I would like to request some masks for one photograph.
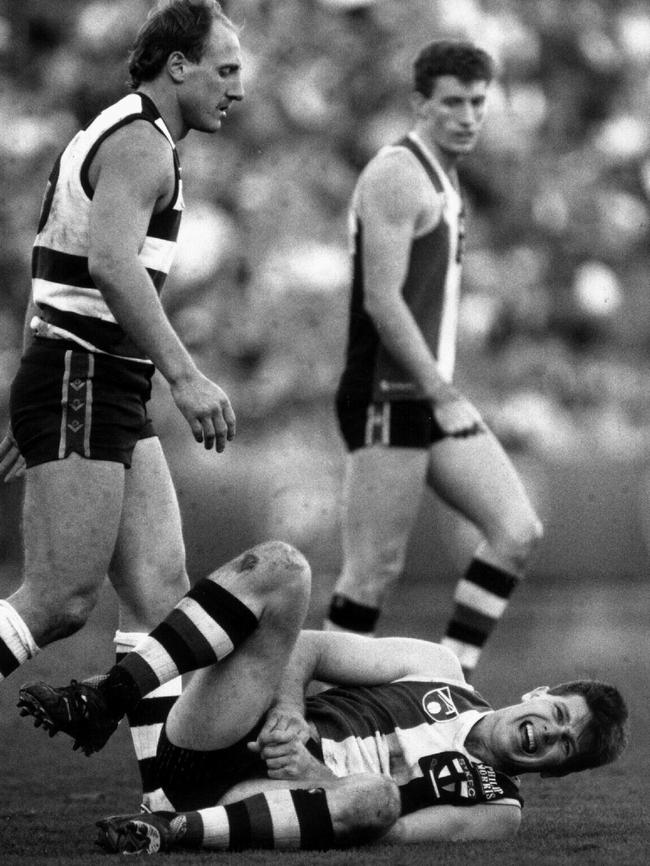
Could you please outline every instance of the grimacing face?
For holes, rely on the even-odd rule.
[[[432,94],[428,99],[420,94],[417,95],[418,121],[424,125],[426,133],[431,142],[444,153],[450,156],[459,157],[472,151],[476,144],[477,139],[485,118],[488,87],[487,81],[477,80],[466,83],[453,76],[445,75],[436,77]]]
[[[205,132],[214,132],[218,130],[233,101],[241,101],[245,95],[241,76],[242,60],[239,40],[234,30],[222,23],[215,21],[212,25],[209,40],[201,60],[196,64],[185,59],[186,66],[181,99],[184,121],[187,128]]]
[[[584,697],[578,694],[550,695],[545,686],[526,694],[521,703],[494,711],[491,721],[490,745],[499,766],[512,773],[538,772],[552,775],[561,770],[566,760],[584,750],[584,735],[591,718],[591,713]]]

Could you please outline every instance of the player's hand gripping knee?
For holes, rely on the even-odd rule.
[[[303,741],[296,736],[291,729],[277,729],[264,737],[260,735],[254,743],[249,743],[250,750],[258,753],[266,763],[268,777],[272,779],[289,780],[320,780],[331,777],[331,772],[309,752]]]
[[[433,404],[433,410],[436,421],[444,432],[449,436],[455,438],[465,438],[485,432],[485,424],[480,414],[473,404],[457,391],[450,387],[443,398],[435,400]]]
[[[215,448],[219,453],[224,450],[227,442],[234,438],[236,431],[236,418],[228,396],[218,385],[197,371],[193,378],[171,384],[171,392],[176,405],[188,422],[197,442],[203,442],[206,451]]]

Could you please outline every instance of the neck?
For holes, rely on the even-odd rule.
[[[464,744],[466,749],[475,757],[498,770],[504,769],[497,765],[497,759],[489,745],[490,716],[486,715],[477,721],[472,727],[466,736]]]
[[[175,142],[185,137],[188,131],[183,122],[175,96],[168,88],[161,87],[156,81],[142,83],[136,91],[149,97],[154,103],[172,137]]]
[[[426,146],[436,159],[447,175],[455,176],[457,165],[459,160],[459,156],[444,150],[428,135],[421,125],[416,123],[412,130]]]

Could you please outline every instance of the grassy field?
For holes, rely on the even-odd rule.
[[[484,655],[474,683],[496,705],[511,702],[533,685],[587,676],[611,680],[621,686],[631,706],[633,738],[627,755],[615,766],[558,780],[524,779],[525,817],[517,840],[506,843],[441,844],[403,848],[385,846],[324,854],[279,854],[274,852],[169,854],[164,857],[165,864],[217,862],[235,866],[281,862],[319,866],[402,864],[410,866],[475,863],[504,866],[559,864],[646,864],[650,847],[650,825],[647,813],[649,725],[647,714],[649,640],[648,635],[649,588],[646,582],[630,579],[620,582],[536,581],[534,577],[521,587],[500,629]],[[94,844],[94,821],[104,815],[138,809],[138,779],[127,729],[121,727],[102,753],[89,759],[71,751],[71,740],[60,736],[51,740],[18,716],[15,706],[16,691],[22,680],[43,677],[58,682],[110,665],[115,604],[108,588],[90,623],[79,635],[47,650],[0,689],[0,741],[2,776],[0,791],[0,862],[4,864],[87,864],[111,862]],[[433,638],[438,637],[449,610],[452,584],[441,582],[436,586],[408,575],[382,625],[383,632]],[[316,575],[309,624],[319,623],[332,580]],[[9,590],[17,580],[15,572],[0,576],[0,589]]]

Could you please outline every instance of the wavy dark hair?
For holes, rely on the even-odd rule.
[[[465,84],[475,81],[483,81],[490,82],[494,76],[494,63],[490,55],[470,42],[449,40],[441,40],[429,44],[421,50],[414,62],[414,89],[428,99],[432,95],[436,79],[441,76],[454,76]]]
[[[590,711],[591,717],[587,724],[578,753],[567,759],[562,766],[548,775],[561,776],[571,773],[604,765],[616,760],[626,748],[628,740],[628,731],[627,727],[628,711],[625,701],[616,687],[596,680],[578,680],[560,684],[552,687],[547,691],[549,695],[563,696],[577,694],[584,698]]]
[[[171,0],[153,9],[138,32],[129,57],[128,66],[131,88],[136,89],[141,83],[154,80],[163,68],[170,54],[175,51],[180,51],[193,63],[199,62],[203,56],[210,33],[213,21],[218,21],[226,26],[236,29],[230,19],[226,16],[217,0]]]

